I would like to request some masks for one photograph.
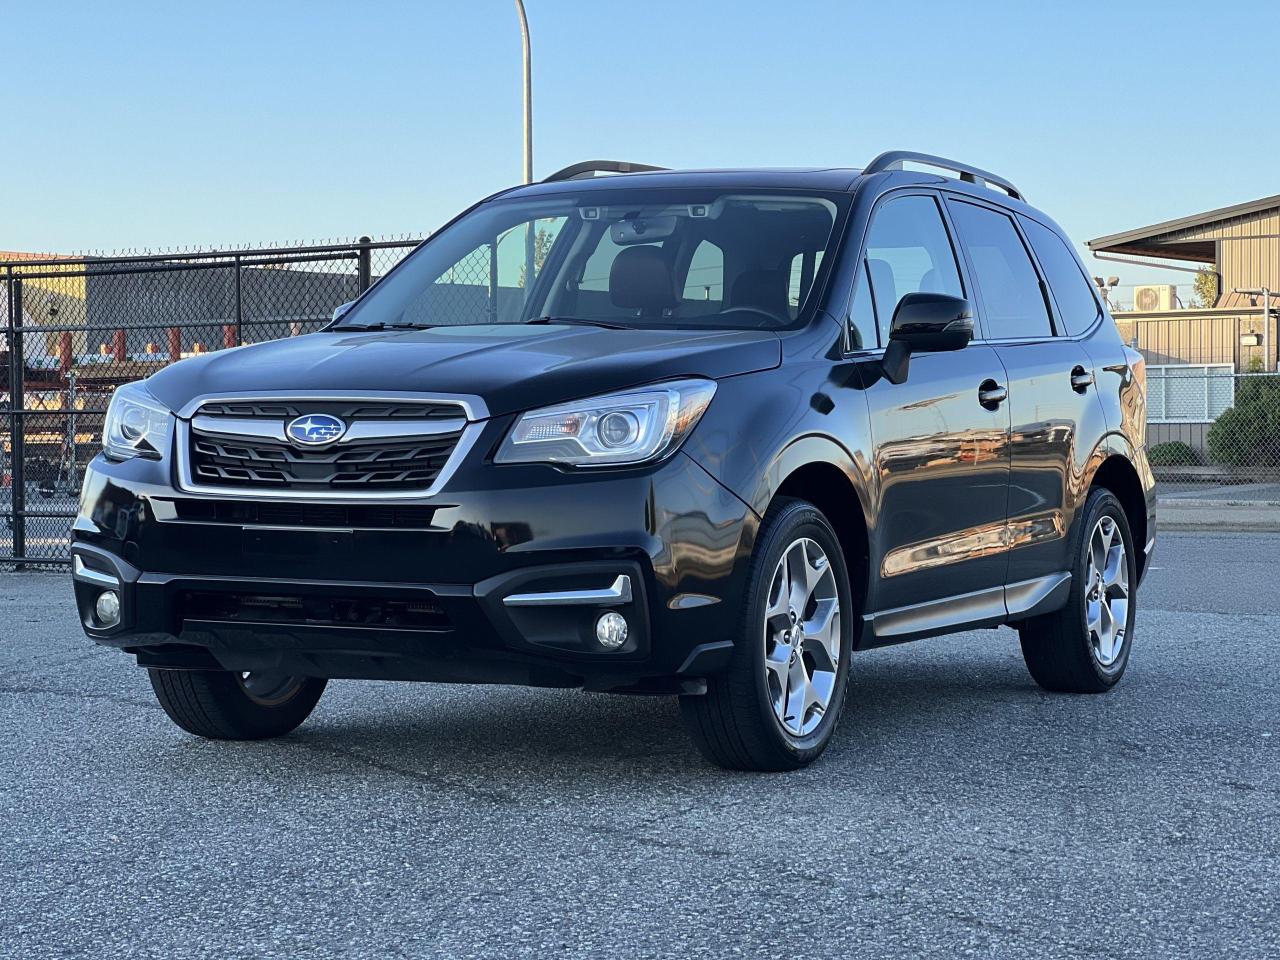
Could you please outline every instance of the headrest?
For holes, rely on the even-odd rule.
[[[654,246],[634,246],[622,250],[614,259],[610,270],[609,289],[612,303],[616,306],[654,312],[678,306],[680,302],[680,293],[675,286],[674,274],[661,248]]]

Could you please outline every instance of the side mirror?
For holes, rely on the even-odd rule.
[[[944,294],[918,292],[905,295],[898,303],[891,323],[889,341],[883,360],[885,378],[895,384],[904,382],[908,374],[911,353],[960,351],[972,341],[974,330],[972,311],[969,302],[965,299]]]
[[[355,300],[338,305],[332,313],[331,322],[336,322],[349,311],[354,306]]]

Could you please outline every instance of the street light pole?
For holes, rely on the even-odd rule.
[[[531,79],[531,45],[527,18],[523,0],[514,0],[521,28],[523,60],[523,130],[524,136],[523,159],[523,177],[526,184],[533,182],[533,161]],[[528,304],[534,281],[535,255],[535,223],[530,220],[525,227],[524,301]]]
[[[533,150],[532,131],[531,70],[531,50],[528,23],[523,0],[514,0],[520,22],[523,56],[523,130],[524,136],[523,159],[523,174],[525,183],[531,183],[533,179],[533,171],[532,154]]]

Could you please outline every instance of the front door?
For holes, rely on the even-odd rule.
[[[995,349],[979,342],[957,352],[913,355],[906,381],[896,385],[880,378],[867,388],[874,453],[875,519],[870,535],[872,572],[868,611],[873,634],[881,642],[939,629],[959,621],[999,619],[1003,614],[1003,587],[1007,564],[1004,542],[1009,479],[1009,406],[1001,398],[1008,388],[1003,367]],[[925,193],[893,194],[876,208],[869,228],[863,282],[870,282],[881,344],[887,343],[890,322],[898,301],[908,293],[922,291],[966,296],[952,243],[935,196]]]

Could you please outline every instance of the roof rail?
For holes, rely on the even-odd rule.
[[[909,151],[887,151],[878,156],[861,172],[866,175],[893,170],[902,170],[904,161],[917,163],[957,173],[962,181],[984,186],[988,183],[996,185],[1015,199],[1025,200],[1023,194],[1008,180],[988,171],[962,163],[937,156]]]
[[[540,182],[548,183],[585,178],[598,173],[628,173],[662,171],[670,168],[622,161],[602,160],[589,160],[570,165],[548,176]]]

